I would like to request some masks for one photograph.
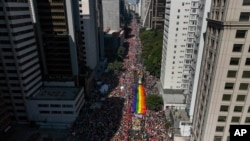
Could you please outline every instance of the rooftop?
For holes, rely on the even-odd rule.
[[[48,100],[74,100],[75,98],[79,93],[81,89],[76,87],[43,87],[40,92],[41,93],[39,93],[33,97],[33,99]]]
[[[164,94],[162,95],[164,103],[167,104],[185,104],[185,95],[183,94]]]

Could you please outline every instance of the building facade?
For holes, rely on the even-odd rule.
[[[229,141],[229,128],[231,124],[250,124],[250,101],[249,92],[250,66],[250,52],[249,47],[250,36],[249,32],[250,28],[249,16],[250,10],[250,0],[213,0],[211,6],[211,11],[207,20],[208,22],[202,61],[196,99],[191,141]]]
[[[83,46],[84,50],[83,49],[86,59],[86,66],[87,66],[93,70],[96,70],[98,66],[99,67],[101,59],[104,57],[103,40],[103,30],[102,9],[102,1],[100,0],[81,0],[79,5],[80,13],[80,28],[82,39]],[[83,28],[86,27],[88,28]]]
[[[0,87],[2,91],[3,97],[5,100],[12,118],[13,119],[20,123],[27,123],[28,121],[26,98],[29,96],[39,93],[42,85],[41,69],[39,64],[39,60],[38,49],[37,50],[35,35],[30,12],[28,0],[24,0],[20,1],[16,0],[1,0],[0,9],[0,47]]]
[[[204,8],[202,8],[204,5],[204,1],[194,0],[185,0],[175,1],[167,0],[166,3],[165,19],[164,32],[163,43],[161,75],[160,81],[163,89],[180,90],[184,91],[185,94],[189,94],[192,89],[192,86],[190,82],[192,82],[193,76],[195,70],[196,64],[195,64],[197,52],[199,48],[199,40],[200,42],[202,20]]]
[[[78,2],[74,2],[62,0],[50,1],[43,1],[36,0],[34,3],[34,8],[37,24],[36,22],[37,28],[39,41],[41,41],[39,45],[42,63],[43,73],[43,81],[74,81],[76,86],[80,73],[83,73],[84,61],[84,57],[81,44],[81,39],[78,38],[80,33],[79,24],[79,13]]]
[[[166,0],[151,0],[149,3],[149,7],[147,7],[148,9],[147,8],[146,13],[143,23],[143,27],[149,28],[152,29],[163,29],[164,27],[164,21],[166,5]]]

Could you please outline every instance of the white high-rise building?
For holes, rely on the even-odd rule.
[[[206,16],[211,2],[203,0],[180,0],[176,1],[172,0],[167,0],[166,4],[165,17],[164,33],[163,42],[162,59],[161,70],[161,76],[160,78],[162,93],[169,94],[183,94],[182,98],[178,102],[182,104],[182,109],[186,109],[189,115],[193,115],[193,104],[192,98],[195,98],[196,92],[197,79],[194,79],[199,76],[201,55],[203,48],[203,34],[205,31],[206,21]]]
[[[19,122],[27,122],[28,120],[26,98],[29,96],[37,94],[40,92],[40,88],[42,84],[40,67],[39,62],[39,58],[33,26],[31,18],[30,10],[28,0],[17,1],[9,0],[1,0],[0,3],[0,86],[1,90],[13,117]]]

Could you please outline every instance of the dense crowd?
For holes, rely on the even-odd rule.
[[[147,110],[146,115],[139,120],[133,120],[135,119],[134,115],[130,111],[131,108],[132,90],[133,87],[138,81],[136,77],[139,71],[144,71],[144,77],[146,93],[157,93],[157,87],[156,83],[159,80],[148,73],[138,59],[138,55],[141,50],[141,46],[140,41],[138,37],[140,25],[137,25],[135,19],[131,26],[132,30],[131,34],[135,36],[127,40],[129,42],[129,46],[128,55],[124,58],[123,63],[124,72],[119,75],[117,80],[117,76],[109,75],[105,77],[101,77],[99,81],[108,84],[112,89],[109,90],[106,95],[101,94],[98,90],[101,87],[98,85],[95,86],[95,90],[88,101],[85,102],[85,105],[81,115],[79,116],[71,130],[71,135],[81,140],[96,141],[119,141],[136,140],[130,132],[132,128],[136,128],[136,126],[143,126],[141,134],[146,132],[147,136],[143,136],[140,140],[148,140],[167,141],[168,137],[167,138],[166,130],[164,124],[165,120],[163,112],[156,112]],[[90,108],[95,103],[100,106],[96,108]]]

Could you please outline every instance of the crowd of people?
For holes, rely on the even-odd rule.
[[[148,110],[146,114],[139,120],[134,120],[137,118],[131,113],[132,91],[133,87],[138,83],[137,74],[139,72],[144,72],[144,78],[145,84],[146,94],[152,93],[157,94],[158,92],[156,83],[159,80],[146,71],[141,62],[138,58],[138,54],[140,54],[141,49],[141,45],[138,34],[139,34],[140,25],[136,23],[134,19],[130,27],[132,29],[131,33],[135,36],[127,40],[129,42],[128,55],[124,58],[123,63],[123,67],[124,71],[118,76],[109,75],[105,77],[101,77],[99,81],[109,85],[111,89],[110,88],[106,95],[100,94],[98,85],[96,86],[95,90],[88,101],[85,102],[85,105],[81,115],[79,116],[71,130],[72,135],[80,140],[97,141],[113,141],[144,140],[155,141],[153,140],[162,141],[168,141],[165,139],[168,139],[166,129],[164,125],[165,120],[163,112],[156,112]],[[131,133],[132,128],[136,128],[136,126],[144,126],[139,130],[143,130],[138,133],[145,134],[147,136],[141,135],[143,137],[137,140]],[[99,108],[90,108],[94,103],[99,105]]]

